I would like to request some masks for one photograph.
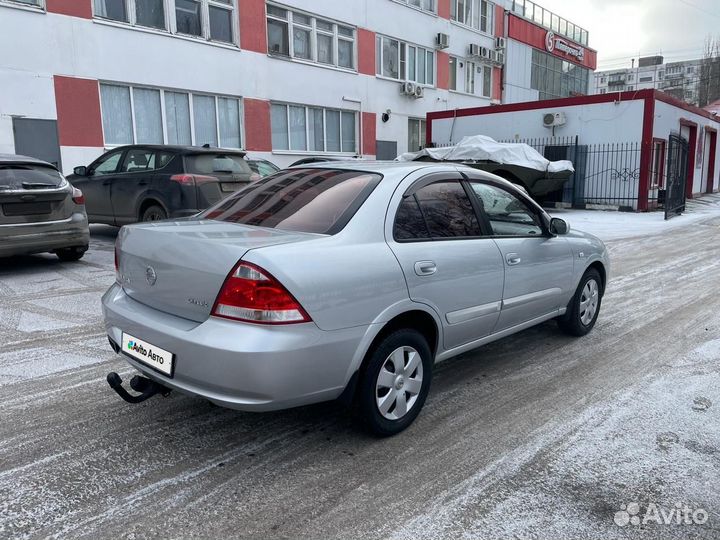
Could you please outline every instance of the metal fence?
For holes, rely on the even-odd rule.
[[[623,209],[637,209],[640,176],[641,146],[639,142],[625,143],[614,143],[582,145],[577,137],[557,137],[549,138],[501,141],[528,144],[551,161],[568,160],[574,164],[575,172],[559,192],[548,195],[543,202],[562,202],[578,207],[589,205],[597,205],[619,207]],[[658,191],[650,191],[651,201],[657,201]]]

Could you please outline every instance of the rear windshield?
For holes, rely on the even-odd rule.
[[[244,174],[251,175],[252,172],[246,160],[241,155],[223,154],[213,154],[199,154],[186,156],[186,172],[190,174],[210,175],[217,174]]]
[[[53,168],[45,166],[32,164],[6,163],[0,163],[0,190],[31,189],[50,189],[60,187],[64,182],[64,178],[58,171]]]
[[[264,178],[248,186],[201,214],[199,218],[293,231],[323,234],[334,234],[343,228],[364,202],[381,179],[381,175],[361,172],[324,169],[293,169]]]

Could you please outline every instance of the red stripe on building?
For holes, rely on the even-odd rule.
[[[363,136],[362,151],[362,155],[376,155],[376,127],[377,117],[376,113],[366,112],[362,112],[362,132]]]
[[[270,118],[270,102],[263,100],[245,98],[243,101],[246,145],[246,150],[268,152],[272,151],[272,142]]]
[[[88,19],[92,19],[92,13],[91,0],[46,0],[46,8],[48,12],[83,18]]]
[[[548,30],[531,22],[514,15],[510,14],[508,18],[508,37],[526,44],[575,64],[580,65],[593,70],[597,68],[597,52],[559,35],[555,36],[573,47],[581,50],[583,54],[582,60],[562,50],[555,46],[552,51],[548,51],[547,41],[548,35],[552,33]]]
[[[93,80],[59,76],[55,76],[54,81],[58,126],[59,142],[61,146],[103,147],[104,143],[103,135],[98,80]]]
[[[496,37],[505,37],[505,15],[504,8],[499,5],[495,5],[495,14],[494,29]]]
[[[376,62],[375,54],[376,40],[376,36],[374,32],[362,28],[358,28],[358,69],[359,73],[369,75],[375,75],[376,71],[375,61]]]
[[[247,50],[267,54],[267,36],[266,23],[265,0],[239,0],[240,36],[241,48]]]
[[[450,55],[441,51],[437,51],[437,88],[446,90],[449,89],[450,75]]]
[[[643,129],[642,133],[638,193],[638,203],[637,210],[644,211],[648,210],[649,191],[652,161],[653,140],[655,109],[655,99],[651,90],[644,95]]]
[[[438,0],[438,16],[445,19],[450,19],[451,11],[451,1],[455,0]]]

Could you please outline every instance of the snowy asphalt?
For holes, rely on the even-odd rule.
[[[613,273],[596,331],[582,340],[567,338],[551,322],[437,366],[430,397],[418,421],[403,435],[379,441],[358,430],[340,408],[328,404],[263,415],[223,410],[198,399],[175,395],[130,407],[110,391],[103,379],[114,369],[124,376],[131,371],[108,347],[100,318],[99,297],[113,281],[113,228],[94,227],[91,250],[80,263],[62,263],[48,255],[0,261],[0,538],[346,538],[531,538],[555,540],[578,538],[720,538],[720,213],[713,211],[685,226],[608,242],[613,260]],[[678,524],[677,517],[687,506],[690,524]]]

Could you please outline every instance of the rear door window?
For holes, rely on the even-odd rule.
[[[127,151],[119,172],[148,172],[165,167],[174,156],[170,153],[146,149],[138,148]]]
[[[264,178],[248,186],[201,214],[199,218],[293,231],[333,235],[345,226],[381,180],[378,174],[330,169],[294,169]]]
[[[64,178],[58,171],[53,168],[45,166],[33,164],[7,163],[0,163],[0,191],[8,190],[29,189],[51,189],[59,187],[64,183]]]
[[[460,182],[455,180],[435,182],[419,189],[412,194],[404,198],[398,209],[395,220],[394,229],[394,239],[401,241],[482,236],[481,228],[471,202]]]
[[[217,154],[207,153],[207,154],[186,155],[186,172],[190,174],[195,174],[212,176],[218,174],[246,174],[249,176],[252,172],[246,160],[241,155],[225,154]]]

